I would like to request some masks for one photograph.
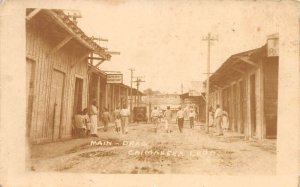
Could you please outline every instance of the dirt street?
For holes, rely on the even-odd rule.
[[[32,146],[31,151],[31,164],[30,169],[36,171],[86,172],[105,173],[124,173],[133,174],[160,173],[197,174],[226,175],[239,175],[252,174],[271,175],[276,174],[276,140],[245,140],[241,135],[226,131],[224,136],[218,137],[214,133],[206,134],[203,126],[197,123],[194,129],[190,129],[188,124],[185,122],[183,134],[179,132],[176,124],[172,124],[173,133],[166,133],[164,130],[164,125],[160,124],[158,132],[154,132],[153,124],[132,124],[129,128],[129,133],[124,135],[116,133],[113,128],[106,132],[98,131],[99,138],[82,138],[53,143]]]

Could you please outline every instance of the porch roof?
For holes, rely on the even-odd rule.
[[[48,20],[48,24],[55,24],[59,27],[63,28],[66,32],[70,36],[80,43],[83,46],[94,53],[100,56],[104,59],[106,60],[110,60],[111,56],[110,54],[106,52],[103,48],[96,43],[89,37],[72,21],[70,19],[63,11],[64,10],[54,9],[27,9],[26,14],[27,18],[26,19],[28,23],[30,19],[32,19],[33,15],[37,14],[41,14],[46,15],[52,19],[52,21]]]
[[[233,81],[237,80],[243,76],[246,73],[251,70],[259,67],[258,63],[260,59],[262,59],[266,57],[267,50],[267,46],[266,45],[262,46],[262,47],[247,51],[230,56],[210,77],[210,90],[213,91],[219,88],[221,88],[225,87],[231,83]],[[203,83],[206,84],[206,81]]]

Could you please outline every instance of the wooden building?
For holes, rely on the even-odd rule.
[[[260,139],[267,138],[276,138],[277,134],[277,114],[278,80],[278,60],[279,62],[277,43],[278,45],[278,35],[274,35],[270,37],[269,36],[267,44],[259,48],[233,55],[228,59],[222,65],[210,78],[210,90],[209,105],[215,109],[217,104],[220,104],[223,109],[226,109],[229,114],[230,128],[232,130],[243,134],[247,137],[251,137]],[[270,45],[275,45],[275,48]]]
[[[117,107],[122,108],[120,107],[127,106],[128,108],[129,104],[128,101],[130,93],[130,87],[129,87],[121,82],[122,83],[108,83],[107,80],[107,74],[106,72],[94,67],[93,68],[91,64],[89,64],[89,96],[88,101],[89,99],[89,104],[91,104],[93,100],[96,100],[101,111],[103,111],[105,107],[106,108],[110,111],[108,112],[113,112]]]
[[[27,135],[32,143],[49,142],[69,138],[72,136],[72,119],[73,115],[88,106],[88,55],[92,52],[97,54],[105,60],[110,60],[110,55],[83,33],[81,29],[60,10],[27,9],[26,14],[26,70],[27,76],[26,80],[27,98]]]

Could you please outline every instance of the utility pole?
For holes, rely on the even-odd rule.
[[[210,33],[209,32],[207,36],[202,38],[203,41],[207,41],[208,45],[207,63],[207,73],[206,90],[206,133],[209,133],[209,87],[210,89],[209,85],[210,69],[210,53],[211,41],[218,40],[216,37],[212,37]]]
[[[133,75],[133,71],[135,71],[135,69],[133,68],[128,69],[131,71],[131,77],[130,92],[130,117],[131,115],[130,120],[132,123],[132,115],[133,117],[132,112],[132,98],[133,100],[132,95],[132,89]]]
[[[139,98],[139,86],[141,82],[145,82],[145,81],[141,79],[145,77],[143,76],[138,76],[134,78],[136,78],[136,80],[132,82],[136,82],[137,90],[137,100],[136,105],[139,106],[140,99]]]

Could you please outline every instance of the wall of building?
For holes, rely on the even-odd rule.
[[[73,52],[65,48],[64,48],[52,54],[46,55],[53,49],[54,45],[53,41],[49,41],[51,38],[42,31],[32,26],[27,28],[26,37],[26,52],[27,56],[34,64],[34,71],[33,94],[31,114],[30,129],[29,135],[31,140],[36,143],[41,142],[47,142],[52,141],[53,129],[52,124],[49,123],[49,119],[53,116],[49,116],[50,112],[50,105],[52,77],[54,71],[60,71],[64,76],[61,114],[60,139],[68,138],[71,137],[72,127],[72,122],[74,98],[75,80],[76,76],[83,79],[82,106],[87,106],[87,62],[79,62],[79,58],[82,53],[80,52]],[[72,68],[71,65],[75,63],[77,64]]]
[[[227,86],[218,89],[210,93],[210,104],[215,110],[218,103],[223,109],[226,108],[229,116],[230,129],[233,131],[243,133],[247,137],[255,137],[260,139],[264,137],[264,128],[263,101],[263,92],[261,91],[263,87],[262,78],[263,80],[263,74],[260,61],[259,67],[254,69],[250,69],[238,79],[233,81]],[[251,86],[251,76],[256,77],[253,79],[254,89]],[[251,112],[251,107],[254,107],[252,114]],[[250,90],[253,89],[253,92]],[[256,128],[253,127],[256,126]]]
[[[278,62],[279,61],[274,58],[270,58],[265,61],[263,65],[264,79],[263,78],[264,88],[264,95],[265,93],[264,102],[264,118],[265,116],[264,122],[266,127],[265,132],[265,136],[269,138],[273,138],[276,137],[277,133],[277,119],[278,97]]]

